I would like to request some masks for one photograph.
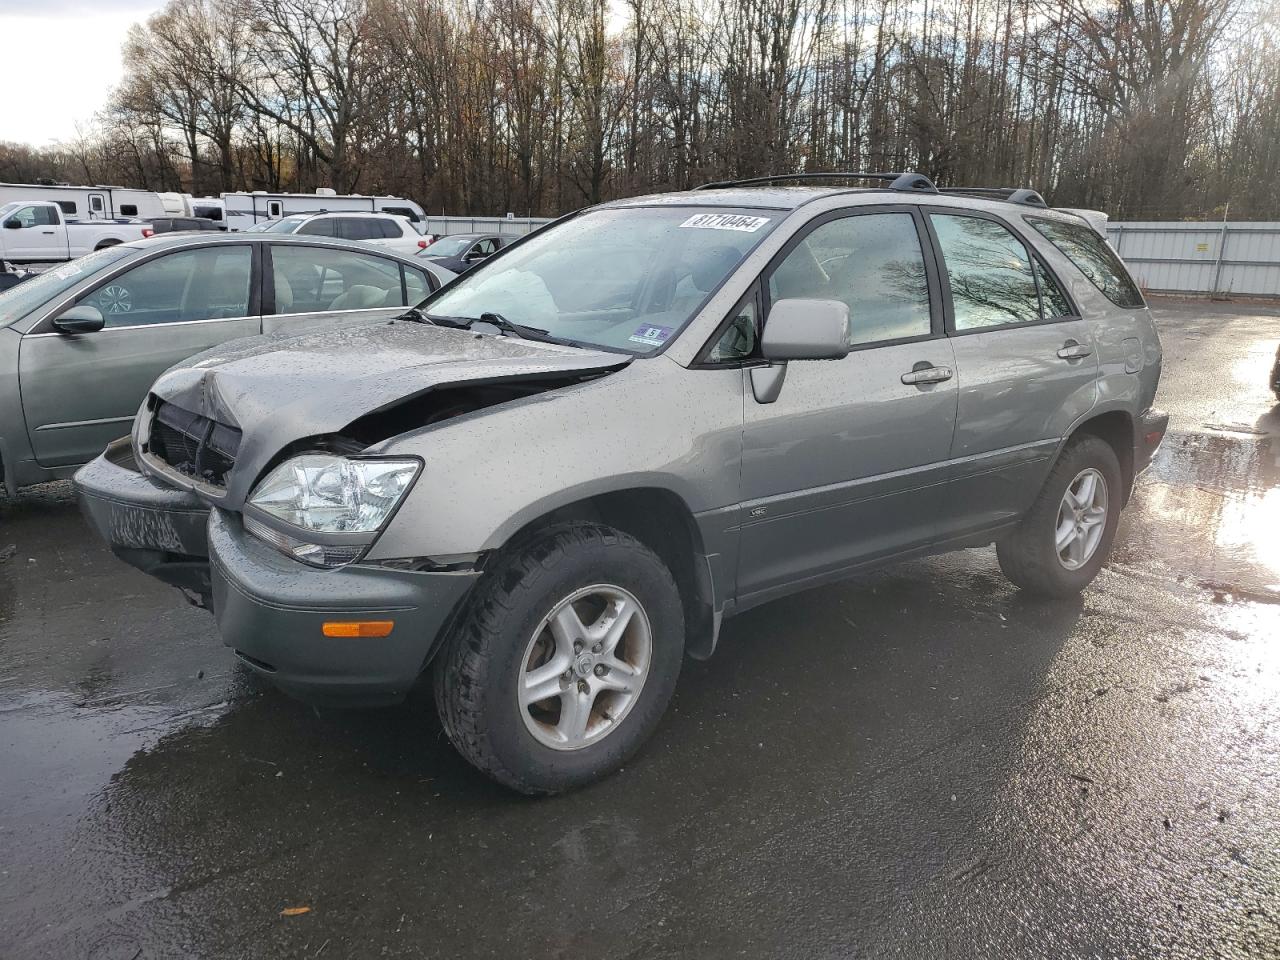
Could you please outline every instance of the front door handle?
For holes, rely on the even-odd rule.
[[[56,232],[52,230],[45,230],[41,232],[46,235],[52,235]]]
[[[1069,340],[1055,353],[1060,359],[1073,360],[1086,358],[1092,355],[1092,351],[1091,347],[1085,344],[1081,344],[1073,340]]]
[[[954,371],[949,367],[942,367],[929,365],[923,366],[917,365],[913,370],[901,376],[901,383],[908,385],[922,385],[943,382],[951,379]]]

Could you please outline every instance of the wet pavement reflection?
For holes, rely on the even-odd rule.
[[[715,659],[686,665],[671,713],[641,757],[615,778],[565,797],[530,802],[483,781],[446,744],[426,689],[390,711],[316,711],[284,698],[235,666],[205,614],[112,558],[89,537],[64,484],[45,485],[0,506],[0,958],[612,956],[979,957],[1244,957],[1280,955],[1280,416],[1256,369],[1280,339],[1280,316],[1250,306],[1160,305],[1167,360],[1160,401],[1174,413],[1173,431],[1125,515],[1112,563],[1077,602],[1030,601],[1003,580],[990,549],[919,561],[777,602],[730,621]]]

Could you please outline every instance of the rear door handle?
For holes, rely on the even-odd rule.
[[[1070,360],[1087,358],[1092,355],[1092,350],[1090,346],[1069,340],[1058,350],[1056,355],[1060,358]]]
[[[943,382],[952,379],[953,371],[950,367],[922,366],[902,375],[900,379],[903,384],[910,385],[919,385]]]

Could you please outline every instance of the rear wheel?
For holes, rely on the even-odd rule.
[[[1084,435],[1069,441],[1032,506],[1013,534],[996,545],[1000,568],[1011,581],[1030,592],[1052,597],[1067,597],[1080,592],[1098,574],[1109,553],[1118,523],[1121,495],[1121,475],[1118,460],[1112,447],[1100,438]]]
[[[437,659],[433,679],[438,712],[451,742],[470,763],[500,782],[526,793],[553,793],[595,780],[613,771],[638,750],[657,725],[674,689],[683,653],[683,617],[678,590],[669,571],[651,550],[627,534],[596,523],[569,523],[547,528],[504,556],[477,587],[477,593]]]

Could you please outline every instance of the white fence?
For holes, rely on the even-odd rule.
[[[550,222],[549,218],[462,217],[449,216],[427,216],[425,232],[434,235],[448,235],[466,233],[494,233],[506,236],[523,236]]]
[[[1280,222],[1238,222],[1113,222],[1108,224],[1108,239],[1128,265],[1142,287],[1151,291],[1223,295],[1280,297]]]

